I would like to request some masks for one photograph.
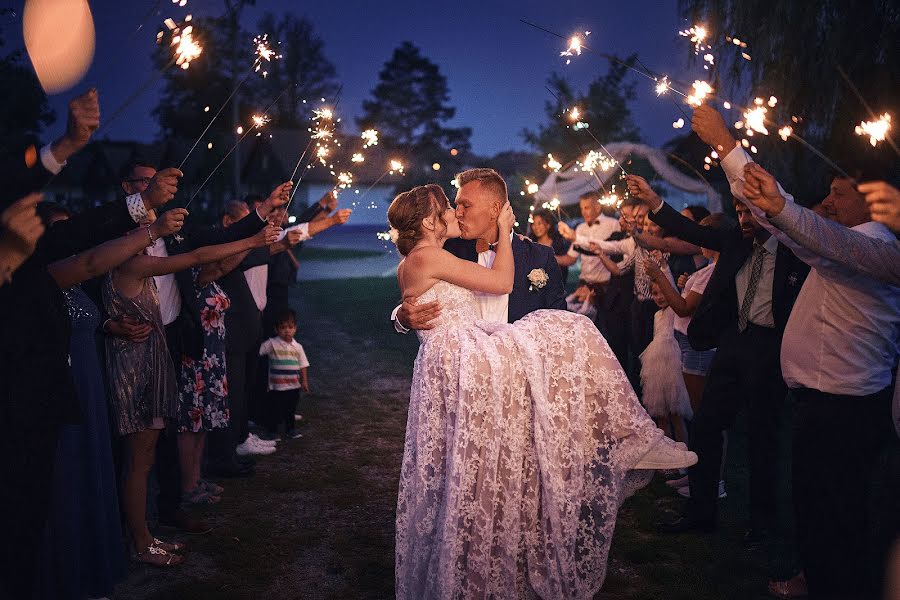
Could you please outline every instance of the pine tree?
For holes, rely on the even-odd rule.
[[[402,186],[407,187],[426,182],[434,182],[435,176],[430,165],[438,163],[449,172],[460,165],[457,157],[469,152],[471,129],[466,127],[452,128],[444,124],[455,116],[455,108],[449,105],[449,91],[446,79],[436,64],[421,54],[419,48],[409,42],[402,42],[381,70],[378,83],[372,92],[372,98],[363,102],[363,115],[356,121],[362,129],[373,127],[379,130],[381,142],[391,151],[398,152],[401,160],[407,165],[407,175]]]

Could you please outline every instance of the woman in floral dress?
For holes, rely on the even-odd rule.
[[[223,488],[200,478],[200,469],[206,435],[209,430],[227,427],[229,423],[228,394],[225,357],[225,313],[231,304],[228,295],[214,282],[203,284],[200,268],[194,268],[192,274],[194,283],[191,296],[191,312],[199,317],[200,334],[202,338],[201,355],[191,356],[186,353],[182,355],[178,417],[178,439],[181,467],[183,496],[188,502],[209,504],[218,502]]]

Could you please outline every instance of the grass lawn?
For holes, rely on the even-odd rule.
[[[211,534],[188,539],[193,548],[183,566],[168,571],[133,564],[129,579],[117,588],[115,598],[217,600],[268,598],[377,599],[393,597],[394,521],[398,477],[402,453],[411,368],[417,349],[416,337],[394,335],[387,318],[399,292],[391,278],[341,281],[306,282],[295,288],[294,304],[300,319],[299,339],[310,358],[312,394],[301,401],[303,439],[280,443],[277,454],[259,459],[254,479],[220,481],[227,488],[221,504],[200,511],[217,527]],[[658,479],[627,501],[619,515],[606,585],[597,598],[612,600],[676,600],[763,599],[770,567],[766,553],[742,548],[747,490],[744,438],[740,425],[729,441],[728,499],[722,502],[721,527],[716,535],[657,536],[652,523],[666,513],[682,509],[682,501]]]

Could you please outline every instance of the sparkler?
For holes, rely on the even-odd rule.
[[[558,172],[562,168],[562,164],[558,161],[550,154],[548,153],[547,157],[548,159],[544,166],[546,168],[554,172]]]
[[[878,143],[887,139],[887,134],[891,126],[891,115],[888,113],[883,113],[877,120],[869,121],[862,121],[859,125],[855,127],[855,134],[862,136],[869,136],[870,144],[875,148]]]
[[[361,132],[361,137],[364,141],[363,147],[364,149],[378,144],[378,138],[379,134],[377,130],[373,129],[368,129]]]
[[[705,43],[708,33],[705,27],[701,25],[695,25],[686,30],[679,31],[679,35],[690,38],[689,40],[694,46],[694,51],[695,55],[699,53],[702,49],[709,48],[709,46]]]
[[[255,38],[254,37],[255,51],[256,58],[249,69],[229,94],[193,144],[180,164],[178,169],[181,169],[195,149],[214,123],[222,113],[224,109],[230,102],[252,72],[258,72],[261,64],[264,60],[268,62],[274,59],[279,59],[283,56],[275,53],[268,45],[268,35],[264,34]],[[205,106],[204,112],[209,112],[209,106]],[[268,72],[263,72],[264,77]]]
[[[791,126],[786,125],[778,129],[778,134],[783,141],[787,141],[791,137],[793,130]]]
[[[357,163],[364,162],[365,159],[362,153],[354,153],[351,158],[351,162]]]
[[[840,65],[836,65],[837,70],[845,82],[871,116],[874,122],[879,120],[874,111],[841,67]],[[884,138],[899,157],[900,155],[900,150],[893,140],[888,134],[890,127],[890,115],[886,113],[880,118],[887,117],[888,125],[884,132]],[[875,142],[881,141],[876,138]],[[873,141],[872,146],[876,145]],[[857,134],[861,135],[857,130]],[[861,122],[860,127],[863,126]]]
[[[668,77],[664,76],[661,80],[657,82],[655,89],[657,96],[660,96],[664,94],[670,89],[669,86]]]
[[[698,107],[702,105],[707,96],[713,92],[713,89],[707,81],[695,80],[692,86],[693,91],[686,97],[687,103],[692,106]]]
[[[767,111],[766,107],[762,105],[762,98],[756,98],[756,107],[747,110],[743,113],[744,123],[748,129],[748,135],[750,135],[752,130],[764,135],[768,135],[769,133],[765,125]]]
[[[562,57],[567,57],[566,64],[570,64],[572,57],[581,55],[583,48],[583,41],[581,35],[575,33],[569,40],[569,45],[567,49],[559,54]],[[584,36],[585,38],[590,35],[591,31],[585,31]]]

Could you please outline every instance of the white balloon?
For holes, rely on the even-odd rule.
[[[23,17],[23,35],[27,51],[38,78],[46,93],[53,94],[67,90],[79,82],[90,67],[95,52],[95,30],[91,11],[87,0],[26,0]]]

